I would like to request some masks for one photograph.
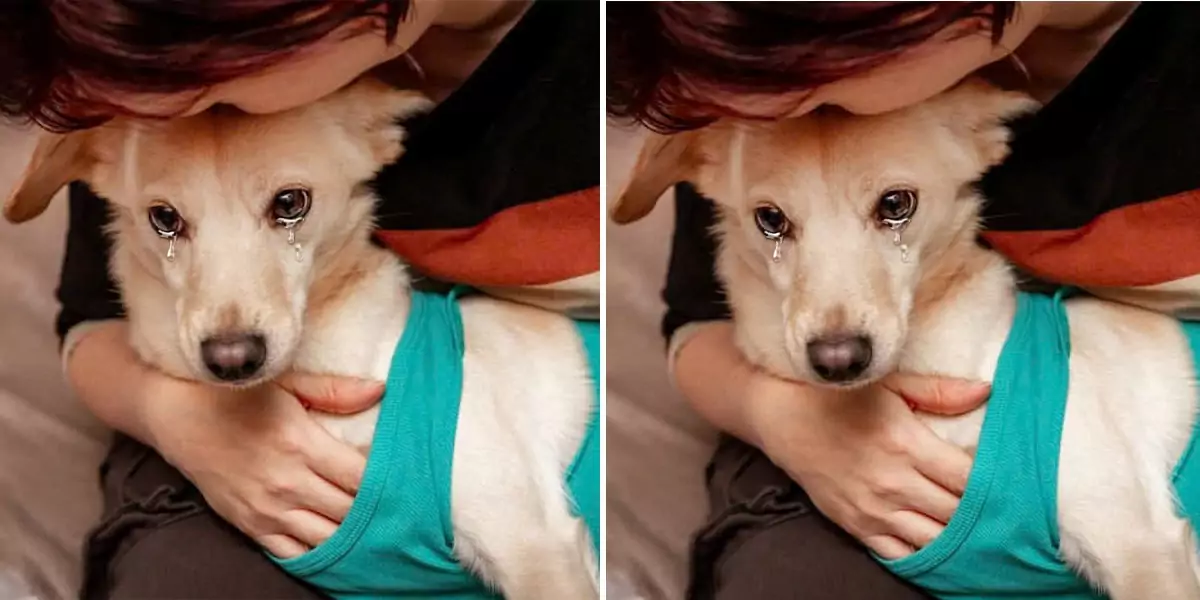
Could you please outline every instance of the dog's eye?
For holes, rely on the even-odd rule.
[[[790,229],[790,222],[782,210],[776,206],[768,204],[757,206],[754,211],[755,222],[761,233],[769,239],[777,239],[787,234]]]
[[[909,189],[898,189],[888,191],[881,195],[876,206],[876,217],[880,223],[889,226],[898,225],[910,219],[915,214],[918,203],[917,193]]]
[[[148,212],[148,218],[151,225],[160,237],[169,238],[177,236],[182,230],[184,226],[184,221],[177,211],[170,205],[163,203],[157,203],[149,207]]]
[[[311,206],[311,194],[309,190],[302,188],[289,188],[277,192],[272,201],[271,215],[274,220],[283,223],[296,221],[305,217]]]

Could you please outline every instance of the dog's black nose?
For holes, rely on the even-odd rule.
[[[224,381],[238,381],[251,378],[256,375],[266,362],[267,352],[265,337],[258,334],[228,334],[215,336],[201,342],[201,354],[206,366],[215,377]]]
[[[871,340],[865,336],[845,335],[816,338],[807,344],[807,353],[813,369],[818,376],[827,381],[834,382],[843,382],[853,380],[864,372],[870,364],[872,356]]]

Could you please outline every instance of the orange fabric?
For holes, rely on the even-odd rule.
[[[997,250],[1036,276],[1056,282],[1087,286],[1109,286],[1114,287],[1155,285],[1200,273],[1200,189],[1148,202],[1126,206],[1103,214],[1084,227],[1070,230],[1004,232],[996,231],[984,233],[984,238]]]
[[[436,278],[476,286],[502,286],[543,285],[596,272],[600,267],[600,211],[599,186],[546,200],[518,205],[496,214],[478,226],[462,229],[377,232],[379,239],[419,270]]]

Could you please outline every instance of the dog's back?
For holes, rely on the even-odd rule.
[[[1200,598],[1200,582],[1193,528],[1186,519],[1195,519],[1200,490],[1191,483],[1197,460],[1190,452],[1200,397],[1195,383],[1197,327],[1155,312],[1091,298],[1081,298],[1067,303],[1071,327],[1071,380],[1062,437],[1058,484],[1059,519],[1063,534],[1061,550],[1065,559],[1084,568],[1085,576],[1106,588],[1114,598]],[[1176,498],[1176,484],[1185,483],[1178,491],[1184,494]]]

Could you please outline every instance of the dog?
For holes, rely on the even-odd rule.
[[[365,79],[315,103],[275,115],[248,115],[227,108],[162,123],[119,119],[97,129],[43,138],[20,184],[5,205],[5,216],[14,223],[37,217],[66,182],[82,179],[113,205],[111,270],[127,309],[131,344],[141,359],[174,377],[239,388],[255,387],[288,371],[355,377],[411,387],[420,373],[392,380],[394,356],[409,338],[420,299],[427,317],[461,312],[461,339],[443,335],[446,361],[461,361],[461,407],[448,432],[453,459],[447,487],[453,560],[504,596],[515,599],[598,598],[597,537],[577,514],[563,480],[584,446],[598,469],[595,381],[577,323],[557,313],[478,295],[448,300],[415,295],[406,267],[390,252],[371,243],[375,198],[367,182],[404,152],[402,119],[428,110],[432,104],[419,95]],[[341,536],[365,500],[369,480],[380,459],[376,426],[389,404],[347,416],[312,413],[331,433],[370,456],[363,486],[346,521],[327,545]],[[316,571],[304,555],[289,570],[302,577]],[[420,580],[408,593],[465,592],[454,584],[422,592]],[[428,443],[445,445],[447,432],[434,433]],[[438,522],[440,507],[418,505]],[[574,498],[598,507],[598,480],[594,498]],[[429,428],[418,422],[412,425],[421,438]],[[370,564],[377,573],[400,565]],[[385,596],[401,590],[379,588],[372,593]],[[338,597],[346,590],[327,586],[323,589]],[[431,391],[451,384],[429,380]],[[409,407],[394,409],[401,420]]]
[[[853,116],[833,109],[778,122],[722,121],[704,129],[670,136],[650,135],[630,180],[610,212],[618,224],[647,215],[669,184],[687,180],[716,205],[717,273],[725,286],[739,348],[752,363],[774,376],[839,391],[849,402],[885,375],[897,371],[994,382],[991,399],[978,409],[957,418],[918,414],[940,436],[976,456],[962,504],[940,537],[906,558],[881,563],[941,598],[1092,598],[1103,592],[1118,600],[1200,599],[1200,579],[1193,526],[1180,512],[1196,515],[1200,489],[1191,487],[1190,460],[1197,409],[1195,326],[1157,312],[1083,295],[1035,296],[1018,292],[1016,276],[1001,256],[977,244],[982,199],[973,183],[1007,156],[1010,120],[1038,109],[1030,98],[971,80],[923,103],[880,116]],[[1022,398],[1013,385],[1035,394],[1061,388],[1061,397],[1043,407]],[[1014,469],[1026,464],[1045,464],[1031,475]],[[1036,496],[1038,505],[1017,501]]]

